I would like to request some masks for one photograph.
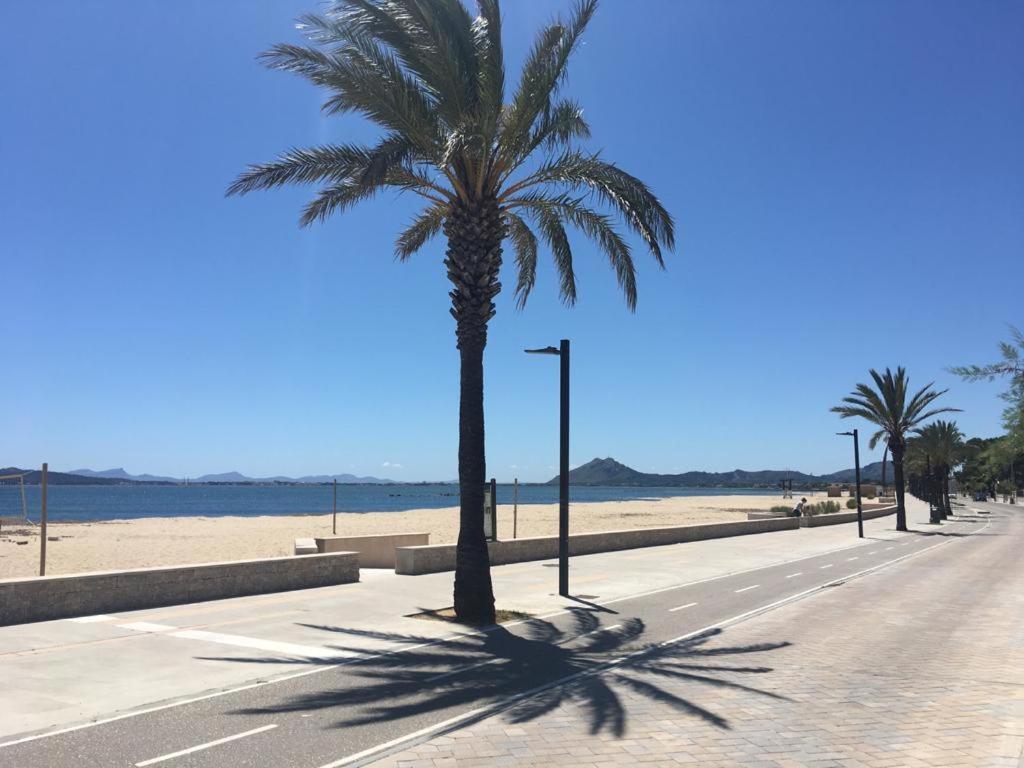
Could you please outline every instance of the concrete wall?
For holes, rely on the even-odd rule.
[[[815,527],[852,522],[856,522],[857,518],[856,510],[848,512],[836,513],[825,515],[806,516],[799,518],[801,527]],[[894,514],[896,510],[896,506],[888,506],[871,509],[863,509],[863,519],[868,520]]]
[[[76,575],[0,580],[0,626],[78,616],[131,610],[257,594],[357,582],[359,578],[359,555],[354,552],[339,553],[94,573]]]
[[[570,555],[578,555],[672,544],[691,541],[799,528],[798,518],[776,518],[770,519],[656,528],[646,528],[570,535]],[[395,573],[412,575],[455,570],[455,544],[397,547]],[[492,565],[557,558],[558,544],[557,537],[538,537],[489,542],[489,552]]]
[[[321,553],[348,551],[359,552],[359,566],[366,568],[395,568],[395,547],[417,546],[429,544],[429,533],[397,533],[387,534],[352,536],[332,536],[315,539],[317,550]]]

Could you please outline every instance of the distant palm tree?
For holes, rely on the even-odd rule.
[[[952,468],[961,462],[965,455],[964,436],[955,422],[939,420],[915,430],[921,442],[920,449],[929,456],[933,475],[932,481],[935,487],[935,500],[943,520],[952,513],[949,491],[949,476]]]
[[[397,238],[395,257],[406,260],[442,231],[447,239],[445,267],[453,287],[450,294],[461,365],[459,438],[460,525],[454,593],[455,611],[461,620],[492,622],[494,603],[483,524],[485,468],[483,389],[483,358],[489,320],[494,316],[503,244],[508,238],[516,259],[516,300],[521,309],[535,283],[539,240],[550,248],[559,275],[561,299],[571,306],[577,295],[568,226],[582,231],[609,260],[630,309],[635,308],[637,293],[632,249],[620,232],[620,223],[637,234],[659,265],[664,266],[662,250],[674,247],[673,219],[644,183],[617,166],[574,145],[591,134],[579,104],[558,94],[567,76],[567,64],[596,8],[596,0],[578,0],[567,19],[542,28],[525,60],[519,83],[506,103],[499,0],[477,0],[478,16],[474,19],[460,0],[337,0],[323,14],[302,17],[300,27],[312,45],[277,44],[262,56],[270,67],[299,74],[326,91],[324,113],[357,112],[381,127],[384,134],[375,146],[336,144],[291,150],[269,164],[252,166],[227,189],[230,196],[290,184],[320,184],[320,189],[301,215],[301,225],[319,222],[385,190],[414,193],[427,204]]]
[[[960,409],[944,407],[929,410],[929,406],[947,390],[933,391],[931,382],[908,399],[909,380],[903,367],[898,367],[895,376],[888,367],[883,375],[873,369],[869,371],[876,388],[858,382],[853,393],[841,400],[844,404],[830,409],[844,418],[860,417],[880,427],[870,438],[869,447],[873,449],[884,436],[893,462],[897,501],[897,530],[906,531],[906,520],[904,474],[903,464],[908,433],[928,419],[940,413],[959,411]]]

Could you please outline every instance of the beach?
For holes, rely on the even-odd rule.
[[[294,538],[332,535],[331,514],[290,516],[166,517],[94,522],[50,523],[48,531],[47,554],[47,575],[127,569],[293,555]],[[572,504],[571,531],[575,533],[745,520],[747,511],[766,510],[775,505],[793,503],[777,494],[692,496]],[[452,543],[458,536],[458,507],[396,511],[338,514],[338,535],[351,535],[404,532],[429,532],[431,543]],[[39,548],[38,527],[24,526],[4,527],[0,537],[0,578],[38,576]],[[518,507],[518,538],[557,534],[557,504],[531,504]],[[499,539],[513,539],[513,506],[498,506]]]

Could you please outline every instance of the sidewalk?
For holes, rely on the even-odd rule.
[[[1024,565],[1018,556],[1024,531],[1024,516],[1007,506],[994,512],[987,531],[735,625],[714,636],[686,641],[678,663],[624,666],[603,673],[628,717],[620,734],[612,727],[595,727],[595,711],[568,698],[536,718],[521,706],[374,763],[381,768],[436,768],[504,765],[591,768],[639,763],[655,766],[701,765],[776,768],[795,766],[898,768],[1019,766],[1024,738]]]
[[[364,570],[359,584],[129,612],[114,616],[66,620],[0,628],[0,655],[5,671],[5,695],[0,702],[0,737],[68,725],[165,702],[335,664],[358,653],[387,653],[407,646],[395,637],[437,639],[454,634],[452,625],[406,618],[410,613],[451,605],[451,573],[397,577],[393,572]],[[855,523],[577,557],[572,559],[571,588],[580,601],[600,603],[845,548],[857,544]],[[550,561],[502,566],[493,570],[498,606],[544,616],[580,604],[556,596],[557,572]],[[893,539],[894,516],[866,522],[866,536]],[[268,666],[244,661],[255,648],[278,661],[274,675],[268,675]],[[346,650],[338,649],[331,626],[342,626],[365,634],[346,639]]]

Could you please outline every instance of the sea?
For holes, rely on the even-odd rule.
[[[203,517],[323,514],[332,512],[333,498],[331,485],[287,485],[267,486],[237,485],[49,485],[47,499],[47,519],[55,521],[95,521],[160,517]],[[354,514],[458,506],[458,486],[446,484],[339,485],[337,489],[337,512]],[[592,486],[571,486],[569,495],[572,502],[623,501],[699,495],[740,495],[773,493],[767,489]],[[518,485],[517,504],[545,504],[558,502],[558,487],[545,485]],[[17,486],[0,484],[0,517],[9,518],[21,515],[21,496]],[[40,487],[25,486],[28,517],[37,522],[40,512]],[[498,484],[497,501],[499,509],[510,507],[517,498],[513,485]]]

